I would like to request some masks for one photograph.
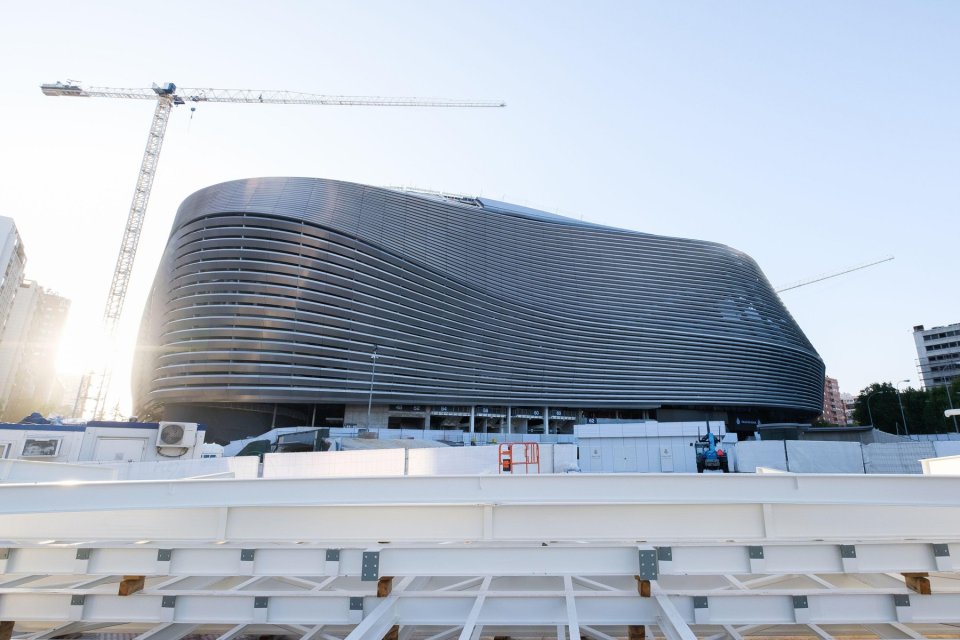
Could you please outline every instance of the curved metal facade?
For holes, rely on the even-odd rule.
[[[446,198],[321,179],[263,177],[215,185],[193,194],[180,207],[143,317],[134,393],[141,411],[155,414],[167,404],[367,403],[374,346],[377,350],[375,403],[523,404],[578,407],[668,407],[761,408],[811,418],[822,410],[823,363],[752,259],[724,245],[604,227],[492,201]]]

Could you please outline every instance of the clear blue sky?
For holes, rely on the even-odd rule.
[[[100,315],[153,108],[147,102],[44,98],[37,85],[70,77],[88,85],[141,87],[170,80],[184,87],[275,88],[319,93],[504,99],[507,110],[421,110],[204,104],[194,115],[180,107],[169,128],[124,321],[124,339],[130,343],[177,205],[192,191],[222,180],[263,175],[303,175],[480,194],[635,230],[719,241],[743,250],[757,260],[776,286],[894,254],[894,262],[783,294],[784,301],[845,391],[855,392],[872,381],[918,380],[911,326],[960,322],[957,282],[960,233],[960,3],[952,2],[240,2],[99,2],[5,3],[0,28],[0,59],[4,60],[0,130],[0,214],[15,218],[27,246],[29,275],[75,300],[68,335],[75,352]]]

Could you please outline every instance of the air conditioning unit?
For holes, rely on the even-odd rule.
[[[158,449],[172,448],[181,449],[188,449],[192,447],[196,444],[197,434],[197,423],[160,422],[156,443]]]

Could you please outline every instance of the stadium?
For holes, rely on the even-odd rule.
[[[823,362],[753,260],[741,252],[713,242],[658,236],[595,224],[487,199],[400,190],[314,178],[255,178],[214,185],[194,193],[180,206],[143,315],[134,372],[134,399],[140,418],[205,422],[212,437],[222,441],[279,426],[300,425],[451,429],[472,427],[481,432],[564,434],[576,423],[652,419],[664,422],[723,418],[731,431],[750,430],[759,422],[804,421],[816,417],[822,409]]]

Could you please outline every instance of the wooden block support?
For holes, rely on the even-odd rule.
[[[628,625],[627,629],[628,631],[628,640],[645,640],[645,625]]]
[[[140,591],[144,588],[145,580],[145,576],[133,576],[125,575],[120,583],[118,593],[119,596],[128,596]]]
[[[645,597],[647,598],[651,597],[651,585],[649,580],[645,580],[640,578],[639,576],[635,576],[637,583],[638,592],[641,597]]]
[[[11,640],[13,629],[15,623],[12,621],[0,621],[0,640]]]
[[[386,597],[390,595],[392,588],[393,577],[382,577],[378,579],[377,588],[377,597]]]
[[[377,585],[377,597],[386,597],[391,594],[392,589],[393,577],[386,576],[379,578]],[[399,636],[399,625],[393,625],[383,637],[383,640],[398,640]]]
[[[398,640],[399,632],[399,625],[393,625],[388,632],[384,635],[383,640]]]
[[[903,573],[906,586],[910,589],[922,595],[931,595],[931,587],[928,575],[928,573]]]

